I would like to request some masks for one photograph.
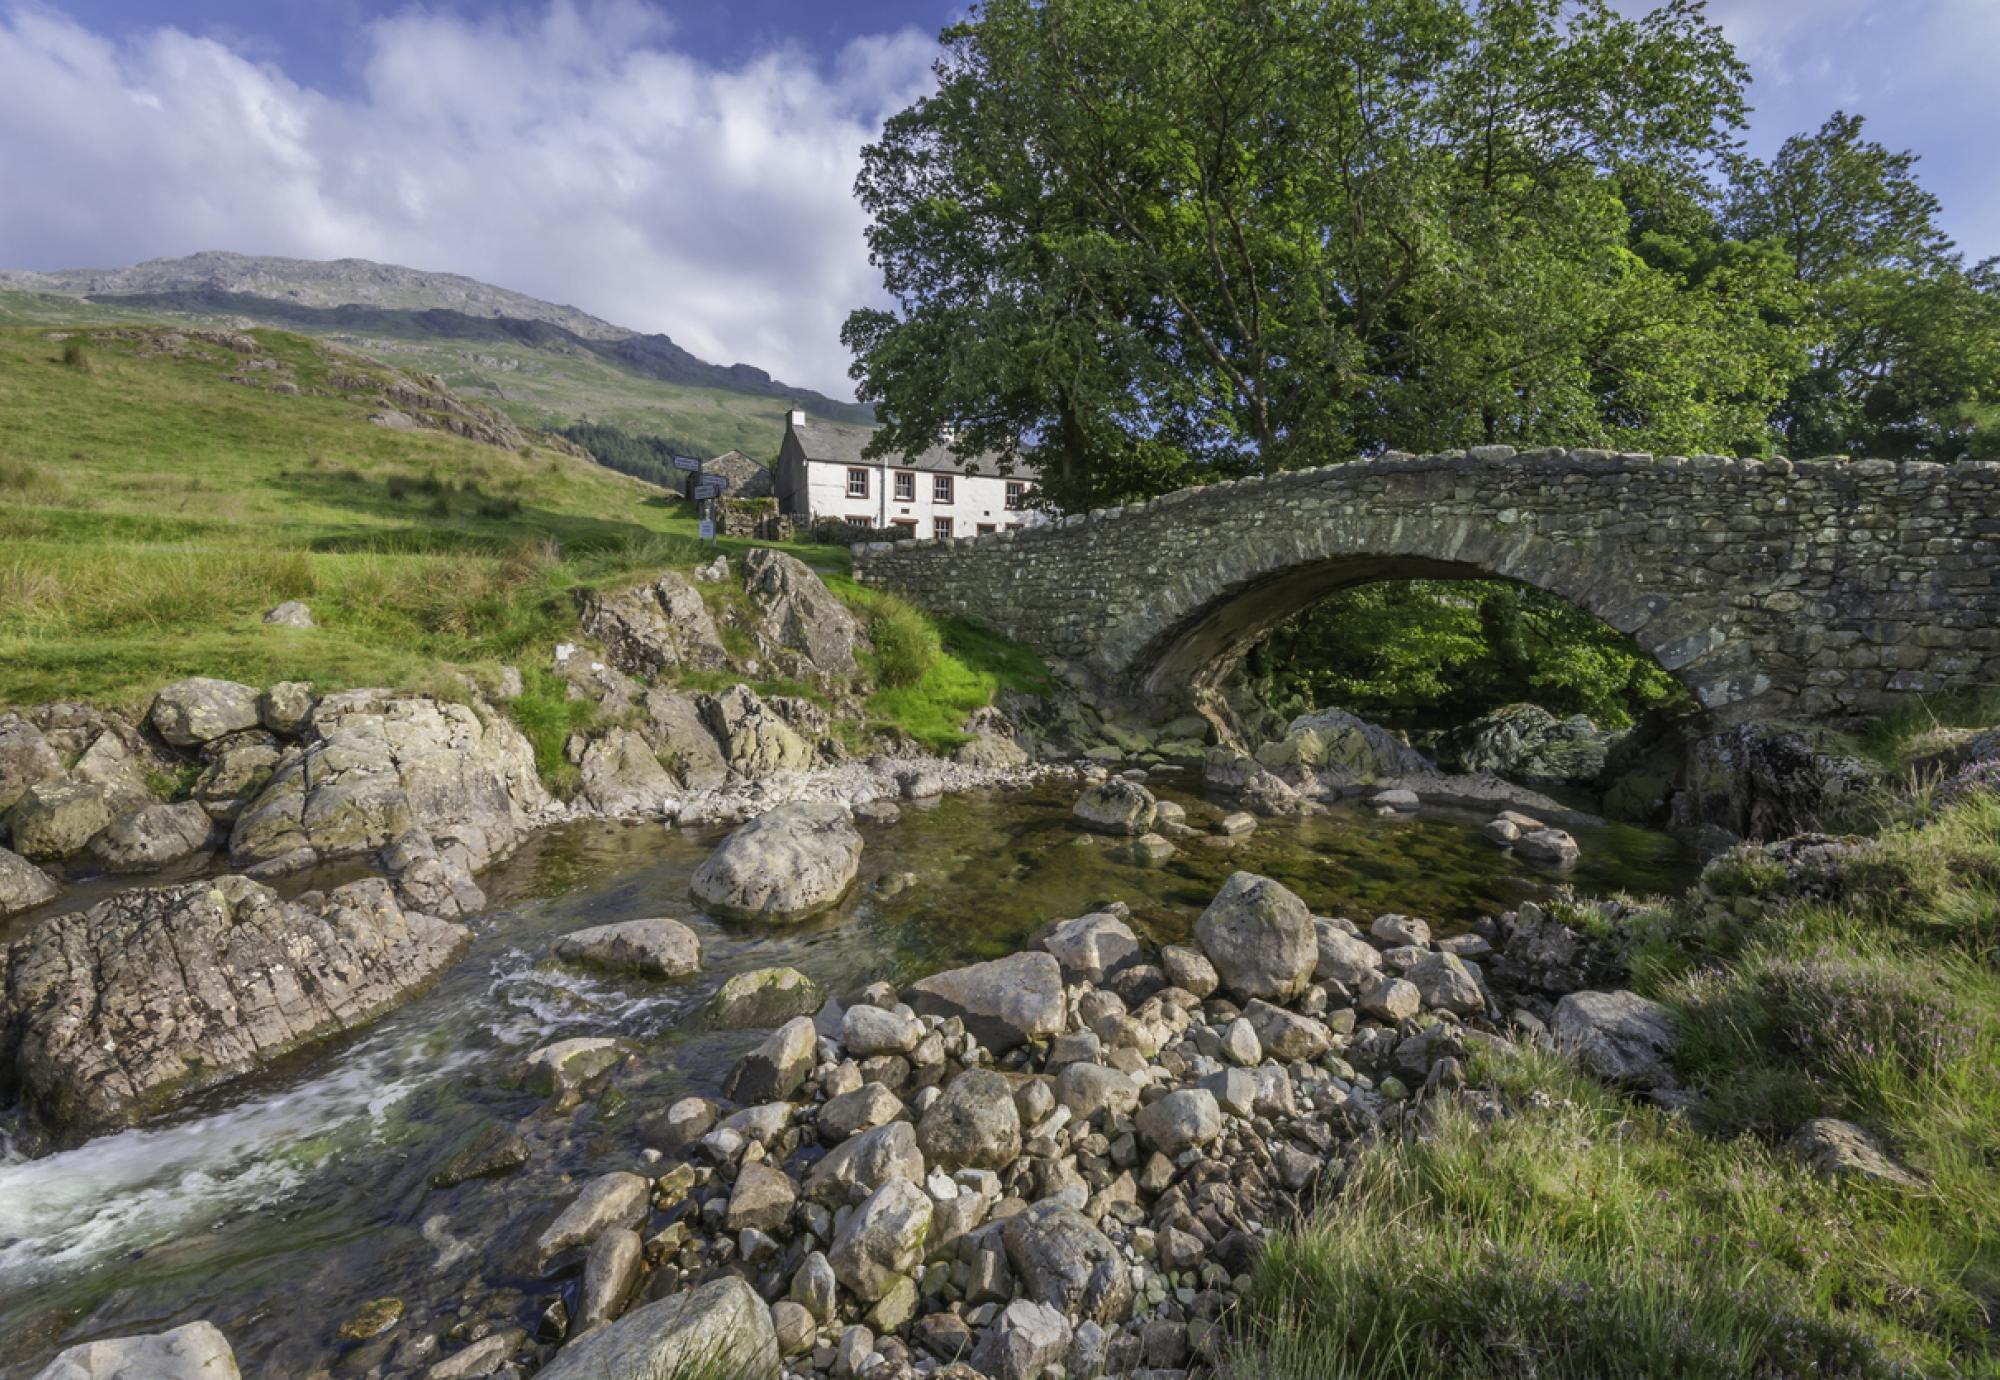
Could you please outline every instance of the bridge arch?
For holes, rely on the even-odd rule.
[[[1884,712],[1906,698],[2000,684],[2000,463],[1690,459],[1584,451],[1515,452],[1493,447],[1421,457],[1401,455],[1176,492],[1130,507],[1067,517],[1046,526],[959,540],[860,544],[853,553],[856,578],[939,612],[971,616],[1036,648],[1066,677],[1093,695],[1152,712],[1185,705],[1282,619],[1343,588],[1389,578],[1501,579],[1549,591],[1630,636],[1719,720],[1851,721]]]

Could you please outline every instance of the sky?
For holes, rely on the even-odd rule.
[[[706,360],[753,363],[792,383],[851,398],[839,328],[849,309],[881,299],[851,192],[862,145],[928,86],[937,30],[965,13],[965,0],[516,0],[0,0],[0,268],[111,267],[209,249],[315,258],[359,257],[469,275],[675,339]],[[2000,135],[2000,84],[1990,74],[2000,43],[2000,0],[1711,0],[1710,9],[1753,69],[1751,149],[1762,154],[1841,107],[1867,115],[1872,137],[1921,154],[1920,177],[1945,203],[1945,225],[1973,259],[2000,254],[2000,180],[1989,172]],[[1637,13],[1649,0],[1613,0]]]

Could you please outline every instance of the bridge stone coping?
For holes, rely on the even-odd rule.
[[[975,537],[863,543],[852,548],[855,578],[939,612],[973,617],[1034,647],[1084,690],[1154,712],[1175,712],[1215,685],[1280,621],[1343,588],[1389,578],[1506,579],[1553,592],[1632,636],[1721,720],[1854,721],[1916,697],[2000,685],[2000,463],[1830,458],[1795,460],[1481,447],[1427,456],[1396,452],[1321,468],[1242,478]]]

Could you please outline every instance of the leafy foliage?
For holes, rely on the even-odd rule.
[[[684,488],[687,475],[671,464],[674,455],[704,455],[704,451],[697,445],[679,438],[635,434],[606,423],[579,422],[559,429],[558,434],[584,448],[599,463],[611,469],[678,492]]]

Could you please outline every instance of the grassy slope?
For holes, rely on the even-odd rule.
[[[0,706],[67,697],[137,707],[163,682],[198,673],[258,683],[301,678],[326,689],[365,684],[438,688],[446,663],[475,669],[514,661],[533,671],[555,641],[574,635],[573,589],[701,560],[691,508],[659,490],[550,449],[520,454],[439,433],[396,433],[367,424],[371,395],[309,396],[332,375],[362,367],[316,342],[281,332],[254,332],[269,356],[289,363],[306,395],[291,396],[227,381],[237,357],[203,345],[210,358],[152,353],[98,330],[87,337],[88,368],[69,365],[45,328],[0,328],[0,617]],[[966,629],[946,631],[953,651],[916,666],[912,685],[884,689],[870,708],[878,720],[942,747],[954,740],[957,722],[1003,684],[1031,684],[1037,669],[1015,649]],[[517,708],[547,756],[573,718],[551,686]],[[844,579],[844,548],[789,548],[830,575],[843,595],[873,618],[883,603]],[[262,612],[290,597],[310,602],[319,627],[301,632],[263,625]]]
[[[774,456],[782,436],[784,400],[649,379],[592,356],[568,356],[511,344],[329,335],[327,339],[401,367],[439,374],[460,396],[498,406],[524,425],[549,428],[584,419],[612,423],[637,434],[670,436],[698,446],[707,455],[735,448],[760,459]],[[65,297],[0,290],[0,324],[77,325],[161,320],[159,312],[141,314]],[[231,323],[188,318],[188,324],[225,325]]]

